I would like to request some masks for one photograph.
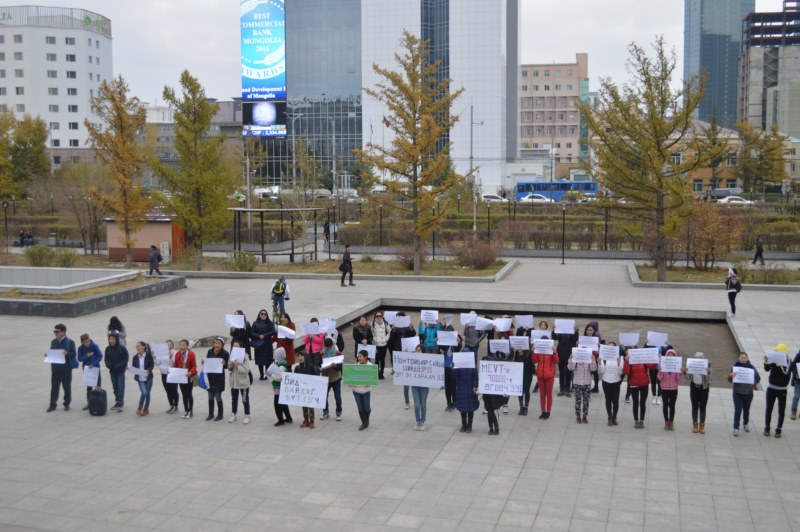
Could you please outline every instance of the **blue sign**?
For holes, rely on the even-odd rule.
[[[285,15],[284,0],[240,0],[242,73],[242,101],[286,101],[286,78]]]

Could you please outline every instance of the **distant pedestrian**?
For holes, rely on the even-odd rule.
[[[149,253],[149,275],[152,275],[154,270],[158,275],[162,275],[159,269],[159,263],[163,261],[163,258],[159,251],[155,245],[151,245]]]
[[[325,221],[323,225],[324,242],[329,243],[330,239],[330,223],[329,221]]]
[[[345,251],[343,255],[342,261],[339,267],[340,272],[342,273],[341,280],[341,286],[346,286],[345,281],[346,276],[349,274],[349,286],[355,286],[355,283],[353,281],[353,271],[351,255],[351,245],[347,244],[345,247]]]
[[[753,259],[752,264],[756,264],[757,260],[760,260],[761,266],[765,265],[763,254],[763,242],[760,236],[758,236],[755,243],[755,255]]]
[[[50,364],[51,368],[51,388],[50,403],[47,412],[51,412],[56,409],[59,393],[59,388],[63,388],[64,396],[64,410],[69,412],[71,400],[71,392],[72,370],[78,368],[78,363],[75,342],[66,336],[66,325],[59,323],[54,328],[55,339],[51,340],[50,350],[63,350],[65,357],[65,363],[61,364]]]
[[[731,267],[728,270],[726,279],[725,288],[727,293],[731,311],[731,315],[735,317],[736,311],[735,299],[737,295],[741,290],[742,286],[738,276],[737,268]]]
[[[289,286],[285,279],[285,275],[281,275],[277,281],[273,285],[270,292],[271,300],[273,303],[273,317],[279,308],[280,314],[277,314],[278,317],[285,313],[285,301],[290,300],[290,291]]]

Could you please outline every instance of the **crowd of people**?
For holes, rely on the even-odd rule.
[[[148,417],[154,376],[158,368],[169,407],[167,415],[182,412],[182,419],[193,419],[195,387],[207,391],[208,409],[207,421],[223,421],[226,384],[230,389],[231,413],[229,423],[239,420],[239,399],[243,409],[242,423],[250,424],[251,406],[250,389],[256,380],[270,382],[277,427],[294,423],[290,408],[279,401],[281,383],[286,372],[327,377],[329,397],[333,391],[333,409],[327,399],[320,420],[330,419],[332,409],[337,422],[342,421],[343,363],[323,364],[324,359],[341,356],[357,364],[376,364],[379,380],[384,380],[388,368],[394,374],[393,354],[410,350],[403,342],[416,336],[414,351],[442,356],[444,371],[443,386],[446,412],[459,411],[461,418],[460,432],[472,433],[475,412],[483,406],[491,436],[499,434],[499,420],[509,413],[510,396],[479,392],[479,359],[522,363],[523,382],[517,415],[528,416],[532,394],[539,394],[540,420],[550,419],[554,396],[573,398],[576,424],[588,423],[590,399],[602,390],[608,426],[617,426],[623,382],[628,379],[623,401],[631,404],[634,428],[643,430],[649,393],[653,395],[652,404],[661,406],[665,431],[675,431],[676,403],[681,383],[686,382],[691,404],[692,433],[706,433],[706,408],[712,376],[710,360],[704,373],[691,372],[685,367],[667,372],[659,363],[632,363],[630,353],[638,345],[620,345],[616,358],[600,357],[600,346],[618,345],[601,336],[599,322],[592,320],[581,330],[555,331],[546,320],[533,327],[517,326],[480,328],[470,322],[457,332],[451,315],[412,326],[403,311],[392,313],[391,325],[384,310],[360,318],[352,327],[353,355],[347,354],[344,336],[331,317],[322,327],[318,318],[311,318],[308,329],[317,331],[297,337],[297,350],[293,335],[278,334],[278,330],[298,330],[287,313],[281,313],[277,325],[263,308],[251,324],[240,309],[243,327],[230,327],[230,339],[217,337],[202,360],[192,351],[189,340],[166,340],[167,356],[156,356],[149,342],[138,341],[129,353],[126,328],[117,317],[110,318],[105,350],[86,334],[80,335],[79,345],[68,338],[65,324],[56,324],[50,350],[63,350],[64,363],[51,363],[51,394],[48,412],[55,411],[62,388],[64,410],[70,410],[72,371],[79,368],[107,368],[114,399],[111,411],[122,412],[125,404],[125,376],[132,373],[139,390],[136,416]],[[786,345],[780,343],[763,362],[768,375],[764,435],[771,436],[772,414],[777,400],[777,422],[773,436],[781,438],[789,386],[794,387],[790,418],[796,420],[800,391],[797,368],[800,361],[800,351],[792,358]],[[750,433],[750,406],[761,377],[745,353],[740,353],[725,375],[731,384],[734,407],[733,436],[738,437],[740,428]],[[414,408],[415,430],[426,430],[428,386],[402,386],[405,409]],[[549,353],[532,341],[529,349],[492,350],[492,340],[508,340],[511,336],[553,341]],[[351,386],[363,430],[369,427],[371,385]],[[303,407],[301,428],[316,428],[315,409]],[[476,363],[465,367],[454,364],[454,352],[472,352]],[[186,383],[167,382],[170,368],[186,370]],[[440,331],[456,331],[458,345],[440,345]],[[207,359],[221,359],[222,373],[203,372]],[[576,360],[573,356],[578,345],[591,345],[591,357]],[[662,357],[678,356],[676,349],[667,343],[656,348]],[[753,371],[752,383],[735,379],[742,368]],[[103,379],[98,376],[96,385],[87,387],[87,411],[93,390],[100,389]],[[246,355],[242,360],[231,356],[234,348],[241,348]],[[511,324],[511,315],[493,323]],[[701,351],[688,358],[705,359]]]

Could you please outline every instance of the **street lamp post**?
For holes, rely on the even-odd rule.
[[[53,215],[54,217],[54,196],[52,192],[50,195],[51,218]]]
[[[476,178],[475,179],[474,168],[473,143],[474,136],[473,131],[473,125],[483,125],[484,121],[476,122],[473,119],[473,112],[474,110],[472,105],[470,105],[470,151],[469,162],[470,168],[473,192],[473,234],[477,236],[477,195],[478,197]]]
[[[292,171],[293,185],[296,185],[296,141],[295,124],[295,120],[303,116],[303,113],[287,113],[287,116],[290,118],[291,122],[292,148]],[[302,193],[305,193],[304,189]]]
[[[565,232],[566,210],[566,205],[562,205],[562,260],[561,264],[564,265],[565,263]]]

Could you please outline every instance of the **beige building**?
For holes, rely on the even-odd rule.
[[[575,63],[534,64],[521,66],[520,87],[520,149],[554,148],[555,164],[577,163],[588,156],[588,148],[581,143],[581,139],[586,137],[586,127],[578,107],[578,101],[589,101],[588,53],[577,53]]]

